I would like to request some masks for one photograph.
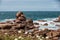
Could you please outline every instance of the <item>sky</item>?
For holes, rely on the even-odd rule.
[[[60,11],[60,6],[59,3],[60,5],[60,0],[0,0],[0,11]]]

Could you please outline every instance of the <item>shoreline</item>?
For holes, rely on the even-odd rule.
[[[18,37],[21,36],[22,37],[23,36],[23,39],[24,37],[28,37],[28,38],[31,37],[32,40],[33,40],[33,37],[36,38],[37,40],[39,39],[39,40],[41,39],[41,40],[47,39],[48,40],[48,39],[51,39],[52,40],[53,39],[54,40],[56,38],[58,40],[59,37],[60,37],[60,28],[56,30],[49,29],[47,28],[48,26],[51,26],[49,28],[53,27],[54,28],[56,26],[56,27],[60,27],[60,23],[57,22],[60,22],[60,17],[58,17],[58,20],[55,20],[54,21],[52,20],[52,21],[47,21],[47,20],[37,20],[37,21],[34,21],[32,19],[26,19],[25,15],[23,14],[23,12],[19,12],[16,14],[16,19],[11,21],[9,20],[5,22],[2,22],[0,23],[0,35],[3,35],[4,36],[4,35],[8,35],[11,36],[14,35],[14,36],[18,36]],[[44,38],[40,38],[40,36]],[[43,29],[41,27],[43,27]],[[40,28],[42,29],[40,30]],[[46,27],[44,28],[44,27]],[[54,26],[54,27],[53,26]],[[56,28],[55,28],[56,29]],[[22,34],[22,35],[21,34]],[[42,35],[42,36],[41,35]],[[47,38],[48,37],[48,38]],[[15,39],[15,38],[14,39]]]
[[[41,26],[41,28],[44,28],[44,25],[45,23],[50,24],[46,27],[45,28],[51,28],[52,30],[54,30],[53,28],[53,26],[55,26],[55,28],[58,28],[58,26],[55,26],[56,24],[59,24],[59,22],[54,23],[53,21],[55,20],[56,18],[44,18],[44,19],[33,20],[33,23],[39,23],[39,26]],[[9,20],[9,21],[15,20],[15,19],[6,19],[0,22],[5,22]],[[38,20],[41,20],[41,21],[46,21],[46,22],[39,22]],[[43,24],[41,25],[41,24]],[[50,26],[50,27],[49,26]],[[51,27],[52,26],[52,27]],[[56,29],[55,30],[56,30]]]

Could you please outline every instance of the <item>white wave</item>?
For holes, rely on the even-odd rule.
[[[53,21],[51,20],[56,20],[56,18],[46,18],[42,19],[42,20]]]
[[[5,19],[0,21],[1,22],[3,22],[15,20],[14,18],[10,19]]]
[[[46,18],[44,19],[40,19],[43,20],[48,20],[45,22],[39,22],[38,20],[32,21],[35,23],[39,23],[40,28],[38,29],[42,29],[46,28],[54,30],[56,30],[60,28],[56,26],[56,24],[60,24],[60,23],[56,23],[52,21],[56,20],[56,18]],[[49,24],[47,25],[49,26],[44,26],[45,23]]]

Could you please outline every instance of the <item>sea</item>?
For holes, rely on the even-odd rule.
[[[23,12],[27,19],[33,19],[34,21],[37,20],[44,20],[51,21],[53,19],[58,17],[59,15],[60,17],[60,11],[23,11]],[[4,22],[10,20],[14,20],[16,17],[16,13],[19,11],[0,11],[0,22]],[[47,28],[52,28],[51,27],[55,29],[57,28],[55,27],[53,27],[53,25],[50,27]],[[44,28],[44,27],[40,27],[43,28]],[[48,27],[45,27],[46,28]]]
[[[56,18],[56,17],[60,16],[60,11],[23,11],[24,15],[28,18],[26,19],[30,18],[34,20],[44,19],[48,19],[48,20],[52,18]],[[16,17],[16,13],[19,11],[0,11],[0,22],[3,21],[5,21],[7,19],[15,19]]]

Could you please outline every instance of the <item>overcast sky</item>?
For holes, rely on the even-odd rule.
[[[60,11],[59,3],[60,4],[58,1],[54,0],[0,0],[0,11]]]

